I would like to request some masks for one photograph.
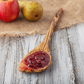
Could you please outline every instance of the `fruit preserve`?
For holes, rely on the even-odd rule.
[[[38,52],[36,52],[28,56],[24,59],[24,65],[25,63],[27,67],[30,68],[37,69],[45,67],[49,62],[50,58],[49,55],[44,52],[40,51]]]

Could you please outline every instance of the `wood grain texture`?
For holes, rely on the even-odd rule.
[[[75,84],[74,81],[74,77],[72,63],[71,55],[70,50],[68,43],[67,34],[66,29],[62,30],[61,30],[56,33],[55,32],[52,38],[52,48],[51,52],[52,50],[52,54],[53,60],[52,58],[53,62],[52,60],[53,64],[52,67],[53,65],[53,84]]]
[[[38,35],[36,34],[31,36],[23,37],[11,38],[13,37],[8,38],[10,37],[0,37],[0,76],[1,74],[0,79],[0,84],[75,84],[74,81],[75,79],[73,71],[73,67],[72,62],[70,49],[69,45],[68,40],[66,29],[65,29],[55,32],[54,33],[51,40],[49,44],[50,44],[50,50],[52,57],[52,63],[50,67],[46,70],[43,72],[39,73],[35,73],[31,74],[31,73],[26,74],[28,73],[23,73],[18,71],[18,67],[20,62],[26,54],[38,45],[43,39],[45,35]]]
[[[72,56],[74,69],[75,75],[75,80],[76,84],[84,84],[84,24],[82,23],[80,24],[76,24],[78,25],[73,26],[67,30],[68,34],[68,37],[70,46],[71,50],[70,48],[72,55],[71,53]]]
[[[32,73],[34,74],[28,73],[23,73],[18,71],[18,67],[20,62],[26,54],[38,45],[43,39],[45,35],[39,35],[37,34],[25,37],[19,37],[15,38],[9,37],[0,37],[0,84],[84,84],[84,73],[83,75],[84,69],[84,35],[84,25],[82,22],[81,24],[75,25],[68,29],[64,29],[53,33],[52,37],[49,44],[49,48],[52,56],[52,63],[50,67],[46,70],[44,72],[38,73]]]

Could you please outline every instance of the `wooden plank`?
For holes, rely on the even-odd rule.
[[[0,37],[0,84],[3,84],[4,82],[5,72],[6,70],[5,69],[7,56],[8,52],[7,52],[9,44],[9,39],[6,37]]]
[[[76,84],[84,84],[84,23],[80,23],[82,24],[79,24],[75,26],[73,26],[69,29],[67,29],[68,35],[69,43],[71,47],[71,51],[73,60],[74,70],[76,79],[75,80]]]
[[[4,53],[0,55],[4,58],[0,59],[1,60],[6,58],[6,62],[4,61],[0,61],[0,64],[4,63],[1,65],[0,66],[2,66],[3,66],[3,70],[3,74],[1,71],[2,70],[1,68],[0,71],[0,75],[3,75],[2,79],[1,77],[2,82],[0,84],[4,82],[4,84],[75,84],[74,81],[75,78],[74,77],[72,62],[71,56],[70,49],[68,42],[67,34],[66,29],[64,29],[56,32],[55,31],[50,42],[50,49],[52,57],[52,63],[50,67],[46,70],[44,72],[38,73],[30,73],[26,74],[28,73],[23,73],[18,71],[18,67],[20,62],[25,55],[35,47],[42,41],[45,35],[39,35],[37,34],[25,37],[9,38],[0,38],[2,41],[1,43],[0,41],[0,45],[4,47],[1,47],[0,48],[0,53]],[[8,40],[6,42],[2,42],[6,39]],[[6,49],[5,47],[6,45],[7,47]],[[3,65],[5,65],[5,68],[4,66]]]
[[[52,62],[53,73],[53,84],[74,84],[74,78],[73,69],[71,56],[70,49],[68,42],[67,34],[66,29],[62,29],[64,30],[57,31],[57,32],[53,34],[52,39],[52,43],[51,47],[52,55],[53,59],[52,57],[53,63]]]

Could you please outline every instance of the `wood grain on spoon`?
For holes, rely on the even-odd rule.
[[[48,30],[46,35],[41,43],[35,48],[26,55],[21,62],[19,66],[19,71],[21,71],[24,72],[22,71],[27,72],[40,72],[46,69],[50,66],[51,62],[51,55],[49,49],[49,42],[52,34],[59,19],[63,11],[63,10],[64,9],[60,8],[57,13],[56,13],[52,22]],[[46,53],[49,57],[49,61],[47,65],[41,68],[36,67],[38,68],[32,68],[27,66],[24,62],[24,60],[28,58],[29,55],[29,57],[34,53],[38,53],[38,52],[42,52]],[[41,53],[41,54],[42,54],[43,53]]]

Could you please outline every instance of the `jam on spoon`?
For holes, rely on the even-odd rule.
[[[56,13],[52,22],[49,29],[48,30],[46,35],[41,43],[35,48],[26,55],[21,62],[19,66],[19,71],[23,71],[22,72],[24,71],[28,73],[29,72],[39,72],[43,71],[49,67],[51,63],[51,57],[49,49],[49,44],[48,46],[50,38],[53,32],[58,21],[63,10],[61,9],[63,8],[59,9],[57,13]]]
[[[50,61],[50,57],[48,56],[49,55],[44,52],[40,51],[38,52],[36,52],[32,54],[25,58],[23,62],[24,62],[25,65],[29,68],[37,69],[45,67],[49,62]]]

